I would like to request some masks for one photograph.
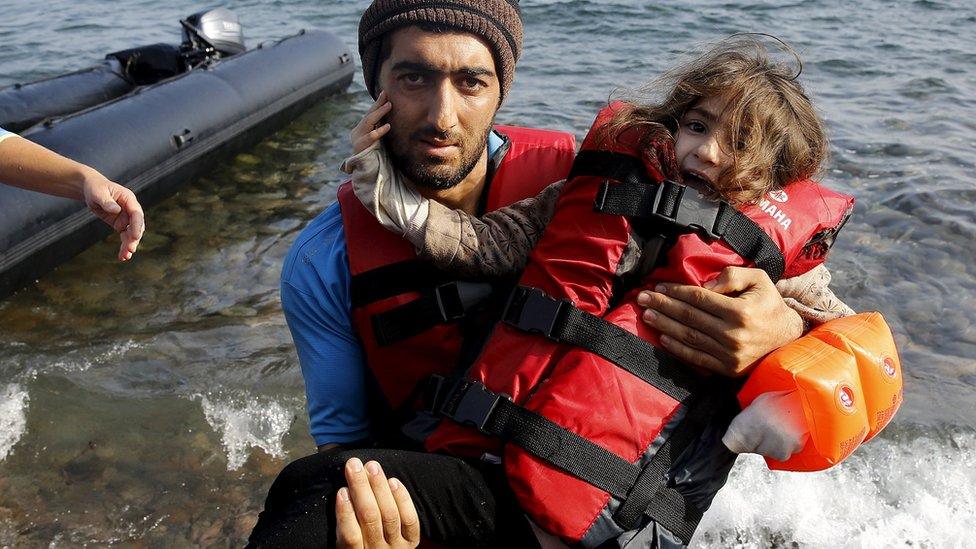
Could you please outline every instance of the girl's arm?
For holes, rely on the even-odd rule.
[[[479,218],[460,210],[453,210],[435,201],[430,202],[430,213],[417,254],[430,260],[440,267],[465,276],[502,276],[518,274],[524,268],[530,252],[538,241],[551,218],[564,182],[560,181],[548,186],[537,195],[487,213]]]
[[[805,322],[810,325],[818,325],[834,319],[855,314],[855,311],[838,298],[829,287],[831,280],[831,273],[822,263],[804,274],[791,278],[781,280],[776,283],[776,287],[789,307],[798,313]]]

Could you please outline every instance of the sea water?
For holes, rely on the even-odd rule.
[[[837,293],[857,310],[882,310],[894,330],[905,368],[906,402],[890,428],[836,469],[818,474],[771,473],[756,456],[744,456],[702,522],[694,543],[705,547],[804,546],[967,546],[976,515],[976,180],[976,7],[969,0],[892,2],[697,1],[688,3],[610,0],[524,1],[525,47],[515,83],[497,121],[584,133],[596,112],[616,90],[634,88],[716,39],[738,32],[761,31],[786,39],[804,59],[801,79],[829,126],[832,156],[824,183],[859,198],[854,217],[841,234],[829,263]],[[147,212],[148,230],[134,262],[115,263],[117,241],[108,238],[0,304],[0,545],[242,545],[273,478],[286,462],[311,452],[300,370],[278,299],[278,278],[284,254],[302,227],[332,202],[342,177],[336,166],[349,151],[348,132],[370,103],[359,75],[348,92],[327,101]],[[184,0],[52,1],[0,0],[0,86],[50,76],[96,63],[108,52],[148,43],[179,41],[179,19],[208,6]],[[307,0],[227,2],[241,16],[250,47],[308,27],[333,30],[355,51],[358,19],[366,2]]]

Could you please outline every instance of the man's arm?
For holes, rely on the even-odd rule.
[[[21,188],[85,202],[93,213],[120,234],[121,244],[118,255],[119,261],[127,261],[134,254],[145,229],[143,209],[130,190],[107,179],[95,169],[65,157],[32,142],[0,129],[0,182]]]
[[[282,304],[300,361],[305,384],[311,434],[320,450],[361,440],[369,436],[365,385],[366,367],[363,352],[354,333],[351,320],[349,284],[351,278],[338,206],[334,205],[312,222],[301,234],[289,253],[282,271],[281,296]]]

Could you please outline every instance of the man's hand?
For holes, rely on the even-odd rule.
[[[702,287],[674,284],[660,284],[654,290],[639,293],[638,303],[647,308],[643,317],[645,322],[659,330],[663,347],[682,361],[723,375],[735,377],[745,375],[757,361],[770,352],[802,336],[803,323],[798,314],[787,306],[767,274],[759,269],[726,267],[719,276]]]
[[[367,462],[365,468],[359,458],[351,458],[346,463],[344,471],[348,486],[339,490],[336,499],[337,547],[345,549],[400,548],[414,548],[420,544],[420,532],[419,519],[411,498],[405,487],[396,479],[387,479],[380,465],[374,461]]]
[[[83,192],[84,200],[91,211],[99,218],[120,234],[121,244],[118,255],[120,261],[128,261],[136,251],[145,229],[144,213],[141,206],[132,191],[107,179],[94,169],[84,175]]]

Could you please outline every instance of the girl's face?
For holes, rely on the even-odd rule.
[[[675,143],[676,156],[685,184],[701,191],[711,191],[720,192],[727,184],[726,179],[733,163],[732,157],[728,150],[730,141],[728,117],[726,112],[727,100],[721,97],[710,97],[699,101],[683,115],[679,122]]]

